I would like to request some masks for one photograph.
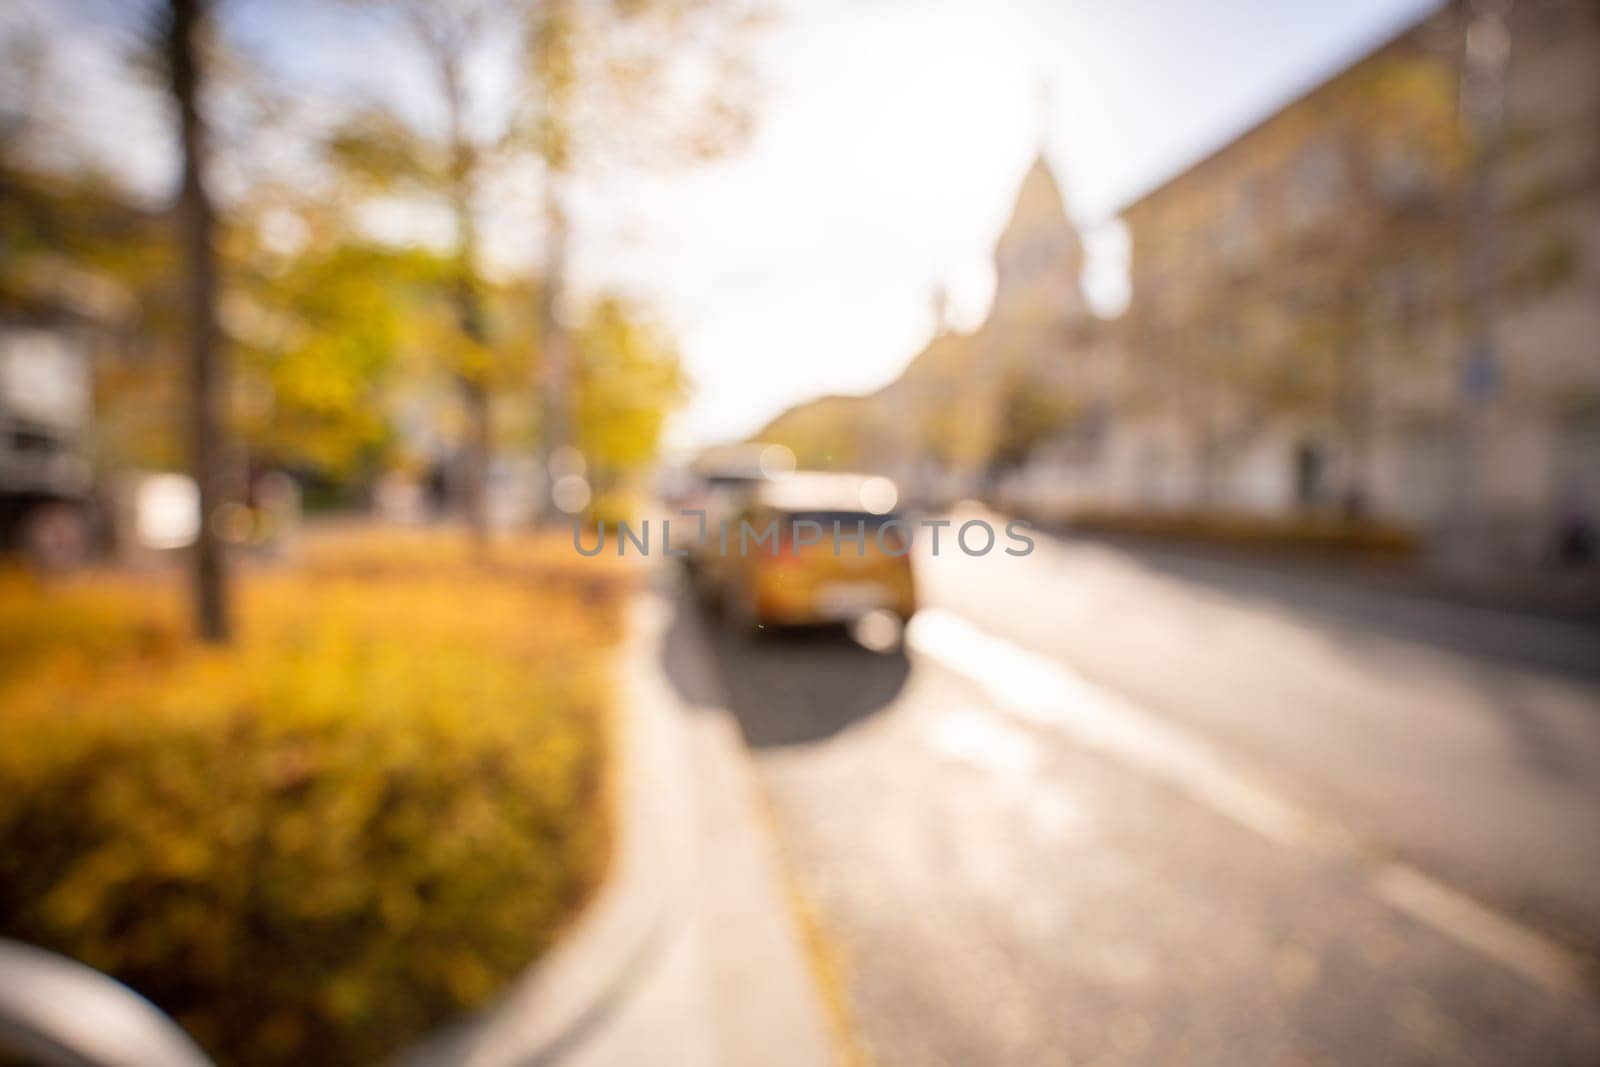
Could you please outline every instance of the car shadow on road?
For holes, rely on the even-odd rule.
[[[736,717],[748,743],[755,748],[805,744],[823,740],[883,710],[901,692],[911,668],[903,649],[885,653],[871,651],[856,643],[843,628],[812,628],[748,636],[734,633],[719,620],[710,616],[681,587],[668,593],[672,614],[662,646],[665,676],[689,705],[726,705]]]

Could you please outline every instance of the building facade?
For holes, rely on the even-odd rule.
[[[1123,361],[1114,438],[1099,461],[1102,504],[1281,515],[1302,512],[1384,517],[1445,539],[1465,532],[1497,554],[1536,556],[1571,522],[1600,519],[1600,8],[1578,0],[1519,3],[1504,23],[1449,5],[1129,206],[1123,215],[1132,237],[1132,300],[1117,333]]]
[[[1091,314],[1079,281],[1084,256],[1056,183],[1041,158],[1028,172],[995,253],[997,289],[989,319],[973,334],[940,333],[895,382],[870,396],[829,398],[782,415],[764,435],[794,445],[806,464],[861,467],[892,472],[924,503],[978,494],[1044,519],[1065,519],[1088,512],[1378,520],[1411,528],[1440,548],[1464,546],[1479,559],[1533,562],[1600,523],[1600,7],[1589,0],[1520,0],[1506,17],[1451,2],[1124,208],[1131,238],[1131,303],[1115,322]]]

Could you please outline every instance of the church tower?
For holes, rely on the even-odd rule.
[[[1035,160],[1023,180],[1010,219],[996,247],[997,288],[992,315],[999,321],[1036,323],[1074,320],[1090,314],[1080,281],[1084,256],[1081,240],[1066,211],[1060,187],[1041,153]]]

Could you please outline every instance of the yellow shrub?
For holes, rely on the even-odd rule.
[[[619,632],[620,570],[600,560],[574,559],[566,537],[498,546],[489,564],[470,563],[463,543],[443,534],[349,534],[315,540],[296,569],[250,574],[241,582],[240,637],[230,649],[205,650],[187,640],[176,582],[103,574],[42,586],[18,573],[0,576],[0,934],[60,950],[124,980],[176,1016],[222,1063],[366,1063],[487,997],[543,949],[598,878],[605,854],[604,753],[610,660]]]

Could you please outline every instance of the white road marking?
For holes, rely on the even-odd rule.
[[[1587,989],[1583,967],[1570,953],[1543,936],[1410,867],[1390,863],[1379,870],[1370,883],[1375,894],[1391,906],[1446,933],[1557,994],[1584,997]]]
[[[1039,758],[1038,743],[1025,732],[1000,721],[987,712],[972,707],[946,712],[934,721],[926,736],[928,746],[945,756],[969,763],[994,773],[1013,778],[1029,774],[1036,768]]]
[[[1230,818],[1282,844],[1309,845],[1316,824],[1307,814],[1231,773],[1206,743],[1177,731],[1119,695],[1085,679],[1058,662],[987,633],[953,613],[932,608],[913,616],[906,636],[911,646],[979,684],[1004,710],[1038,726],[1065,730],[1081,743],[1109,753],[1192,794]]]
[[[1331,821],[1314,816],[1241,776],[1204,740],[1170,723],[1108,688],[1093,683],[1059,661],[989,633],[950,611],[929,608],[914,615],[905,637],[911,648],[976,683],[1002,710],[1036,726],[1066,733],[1079,743],[1105,753],[1176,788],[1220,814],[1278,844],[1341,853],[1357,859],[1354,836]],[[1378,899],[1555,993],[1589,996],[1581,960],[1548,938],[1402,864],[1390,863],[1379,870],[1368,885]]]

